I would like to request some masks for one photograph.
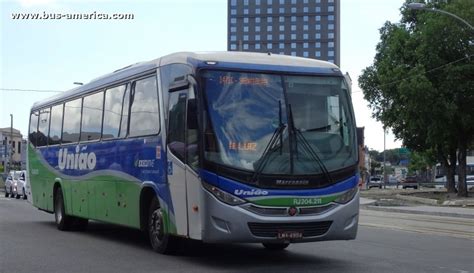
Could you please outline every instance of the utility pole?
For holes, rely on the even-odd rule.
[[[12,164],[13,150],[13,114],[10,114],[11,120],[10,137],[10,143],[9,164],[9,172],[12,168]]]
[[[383,184],[384,190],[386,187],[386,182],[387,178],[386,174],[386,128],[384,125],[383,129],[384,135],[384,142],[383,159]]]

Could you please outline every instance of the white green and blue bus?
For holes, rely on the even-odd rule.
[[[141,229],[147,235],[154,251],[167,254],[176,247],[178,238],[188,238],[214,243],[261,243],[268,249],[284,249],[291,243],[331,240],[350,240],[356,238],[359,212],[358,171],[358,157],[356,143],[356,129],[349,88],[343,75],[335,64],[311,59],[269,54],[233,52],[211,52],[207,53],[176,53],[152,61],[135,64],[118,70],[71,90],[34,104],[30,115],[28,157],[28,170],[33,206],[54,214],[58,230],[85,229],[90,219]]]

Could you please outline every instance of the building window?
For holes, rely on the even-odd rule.
[[[334,28],[334,24],[328,24],[328,28],[329,30],[333,30]]]
[[[272,43],[268,43],[267,45],[267,49],[272,49]]]
[[[334,48],[334,42],[329,42],[328,45],[329,48]]]
[[[256,26],[255,28],[255,32],[260,32],[261,28],[260,26]]]
[[[243,35],[243,39],[244,41],[248,41],[249,37],[249,35]]]
[[[267,13],[270,14],[272,13],[272,8],[267,8]]]
[[[307,51],[304,51],[303,54],[304,57],[308,57],[309,55]]]
[[[267,31],[272,31],[272,26],[270,25],[268,26],[267,27]]]
[[[291,48],[294,49],[296,48],[296,43],[291,43]]]
[[[272,17],[267,17],[267,21],[268,23],[272,23]]]
[[[296,0],[291,0],[291,4],[296,4]],[[283,2],[285,1],[280,1]],[[280,4],[281,4],[281,3],[280,2]]]
[[[231,41],[236,41],[236,36],[235,35],[231,35]]]
[[[292,51],[294,52],[291,52],[292,57],[293,56],[296,56],[296,52]]]
[[[280,5],[283,5],[285,1],[286,0],[279,0]]]
[[[316,12],[320,13],[321,12],[321,8],[320,7],[316,7],[315,9],[315,13]]]
[[[308,16],[303,16],[303,20],[304,22],[308,22]]]
[[[317,57],[321,57],[321,52],[320,51],[316,51],[315,56]]]
[[[296,25],[291,25],[291,31],[296,31]]]
[[[267,34],[267,40],[272,40],[272,34]]]
[[[292,7],[291,10],[292,13],[296,13],[297,12],[296,7]]]
[[[237,13],[236,9],[231,9],[231,15],[236,15]]]
[[[232,49],[230,50],[236,50],[236,44],[231,44],[230,48]]]
[[[321,43],[320,42],[316,42],[315,45],[316,48],[320,48],[321,47]]]
[[[248,32],[249,27],[248,26],[244,26],[243,30],[244,32]]]
[[[303,43],[303,48],[308,48],[309,46],[307,42]]]
[[[249,11],[248,9],[244,9],[244,14],[247,15],[248,15]]]
[[[284,25],[280,25],[279,28],[280,31],[284,31]]]
[[[230,28],[231,32],[236,32],[236,27],[232,27]]]
[[[272,0],[267,0],[267,5],[272,5]]]
[[[328,55],[329,57],[333,57],[334,55],[334,51],[328,51]]]
[[[236,6],[236,1],[238,0],[231,0],[231,6]]]
[[[280,34],[279,37],[280,40],[284,40],[284,34]]]
[[[248,0],[244,0],[244,6],[248,6],[249,2]]]
[[[284,49],[284,43],[279,43],[279,47],[280,49]]]
[[[334,33],[330,32],[329,34],[328,32],[328,39],[334,39]]]
[[[256,0],[256,5],[260,5],[261,3],[261,1],[260,0]]]
[[[255,19],[255,23],[260,23],[261,22],[261,18],[260,17],[256,17]]]
[[[236,24],[236,18],[231,18],[231,24]]]
[[[249,23],[249,18],[247,17],[244,18],[244,23]]]
[[[256,33],[255,38],[256,41],[260,41],[260,36],[261,35],[257,34]]]
[[[285,21],[285,17],[284,16],[280,16],[279,18],[279,22],[284,22]]]
[[[303,34],[303,39],[308,39],[309,37],[310,36],[306,33]]]
[[[296,22],[296,16],[291,16],[291,22]]]
[[[296,40],[296,34],[291,34],[291,40]]]
[[[304,7],[303,9],[304,13],[308,13],[308,7]]]
[[[329,15],[328,18],[329,21],[334,21],[334,15]]]
[[[284,13],[285,11],[284,7],[280,7],[279,9],[279,13]]]
[[[315,38],[317,39],[321,39],[321,34],[320,33],[316,33]]]
[[[256,44],[255,45],[255,49],[259,50],[260,48],[260,44],[258,43]]]
[[[334,63],[334,60],[333,59],[329,59],[328,62]]]
[[[307,26],[309,25],[303,25],[303,30],[307,31],[309,27]]]
[[[260,8],[256,8],[255,10],[255,14],[260,14],[261,12]]]
[[[334,6],[328,6],[328,12],[334,12]]]
[[[317,21],[321,21],[321,16],[317,15],[316,17],[315,15],[315,20]]]
[[[248,50],[249,49],[249,45],[247,44],[243,44],[243,48],[244,50]]]

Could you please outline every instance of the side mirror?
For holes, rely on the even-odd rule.
[[[169,86],[169,92],[173,92],[183,90],[188,88],[190,84],[190,83],[185,75],[181,77],[175,78],[175,79]]]

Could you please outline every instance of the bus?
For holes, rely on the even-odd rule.
[[[212,243],[259,243],[270,250],[282,250],[292,243],[332,240],[350,240],[356,238],[359,212],[358,161],[355,121],[348,84],[338,67],[332,63],[311,59],[272,54],[233,52],[183,52],[128,66],[71,90],[36,103],[31,108],[29,128],[28,168],[33,206],[53,214],[58,230],[84,230],[90,220],[106,222],[142,230],[150,242],[152,249],[160,253],[173,253],[182,237]]]

